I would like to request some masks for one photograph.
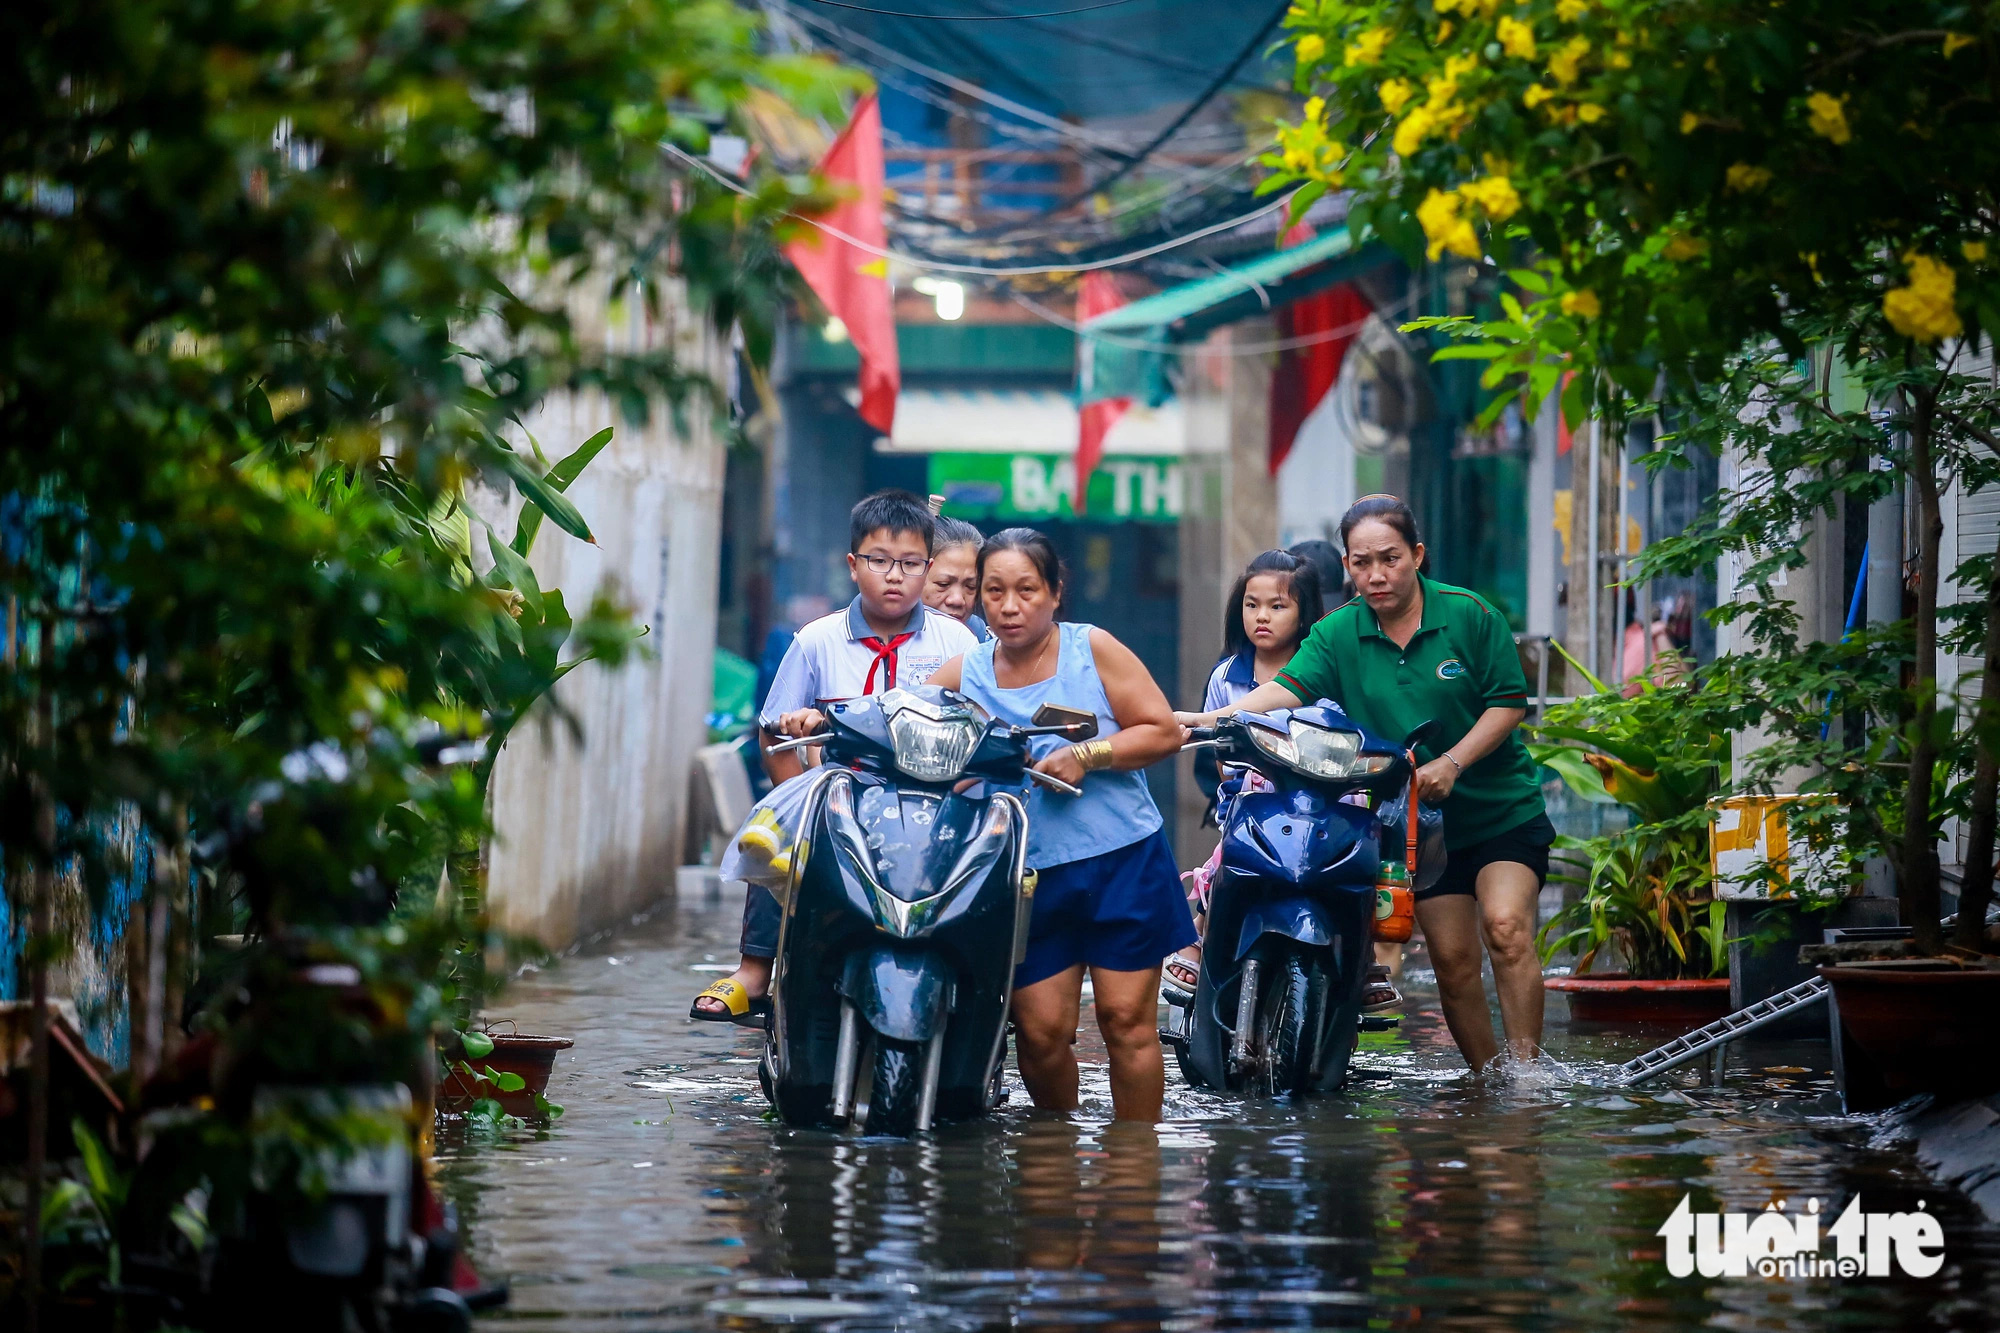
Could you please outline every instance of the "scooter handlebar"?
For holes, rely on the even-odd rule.
[[[1078,796],[1082,794],[1081,788],[1042,772],[1030,768],[1027,772],[1027,777],[1052,789],[1071,796]]]
[[[825,744],[832,734],[830,730],[816,733],[809,736],[793,738],[767,746],[766,753],[775,754],[812,746]]]

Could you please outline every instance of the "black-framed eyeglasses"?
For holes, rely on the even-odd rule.
[[[887,574],[891,568],[899,568],[907,578],[919,578],[932,562],[927,558],[905,558],[901,559],[879,554],[868,554],[855,557],[872,572],[879,575]]]

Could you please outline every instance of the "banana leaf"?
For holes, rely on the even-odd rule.
[[[1530,743],[1527,748],[1534,759],[1557,773],[1571,790],[1587,801],[1603,804],[1616,803],[1616,799],[1606,791],[1603,780],[1595,768],[1586,762],[1583,751],[1573,746],[1555,746]]]
[[[1537,736],[1577,742],[1594,747],[1617,757],[1634,768],[1648,772],[1656,772],[1663,766],[1655,751],[1648,747],[1607,733],[1606,729],[1556,725],[1537,725],[1534,729]]]

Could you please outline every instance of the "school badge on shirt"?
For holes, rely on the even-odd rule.
[[[1436,669],[1436,675],[1441,680],[1455,680],[1465,675],[1467,669],[1461,660],[1454,658],[1449,658],[1439,663]]]

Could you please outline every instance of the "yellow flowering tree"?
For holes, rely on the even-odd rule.
[[[1905,913],[1926,948],[1938,946],[1939,730],[1936,726],[1940,491],[1982,483],[1996,415],[1992,381],[1958,374],[2000,328],[2000,266],[1987,258],[2000,213],[2000,6],[1944,0],[1298,0],[1285,21],[1297,44],[1297,85],[1343,159],[1300,172],[1272,153],[1270,189],[1298,186],[1297,208],[1335,187],[1352,191],[1348,224],[1418,261],[1490,261],[1489,287],[1511,269],[1505,320],[1431,322],[1462,341],[1439,355],[1484,360],[1495,412],[1521,388],[1532,406],[1566,380],[1565,411],[1618,416],[1657,410],[1660,395],[1687,401],[1740,373],[1747,357],[1788,368],[1820,339],[1881,393],[1838,424],[1846,442],[1815,455],[1822,485],[1792,492],[1826,513],[1885,491],[1900,469],[1916,509],[1918,612],[1902,647],[1915,676],[1898,712],[1906,782],[1895,829]],[[1982,716],[1973,828],[1992,842],[2000,777],[2000,637],[1989,643],[1991,716]],[[1714,541],[1756,550],[1756,506],[1733,528],[1716,519]],[[1885,444],[1871,414],[1890,413],[1897,443]],[[1958,573],[1993,586],[1992,561]],[[1989,619],[2000,636],[2000,589]]]

